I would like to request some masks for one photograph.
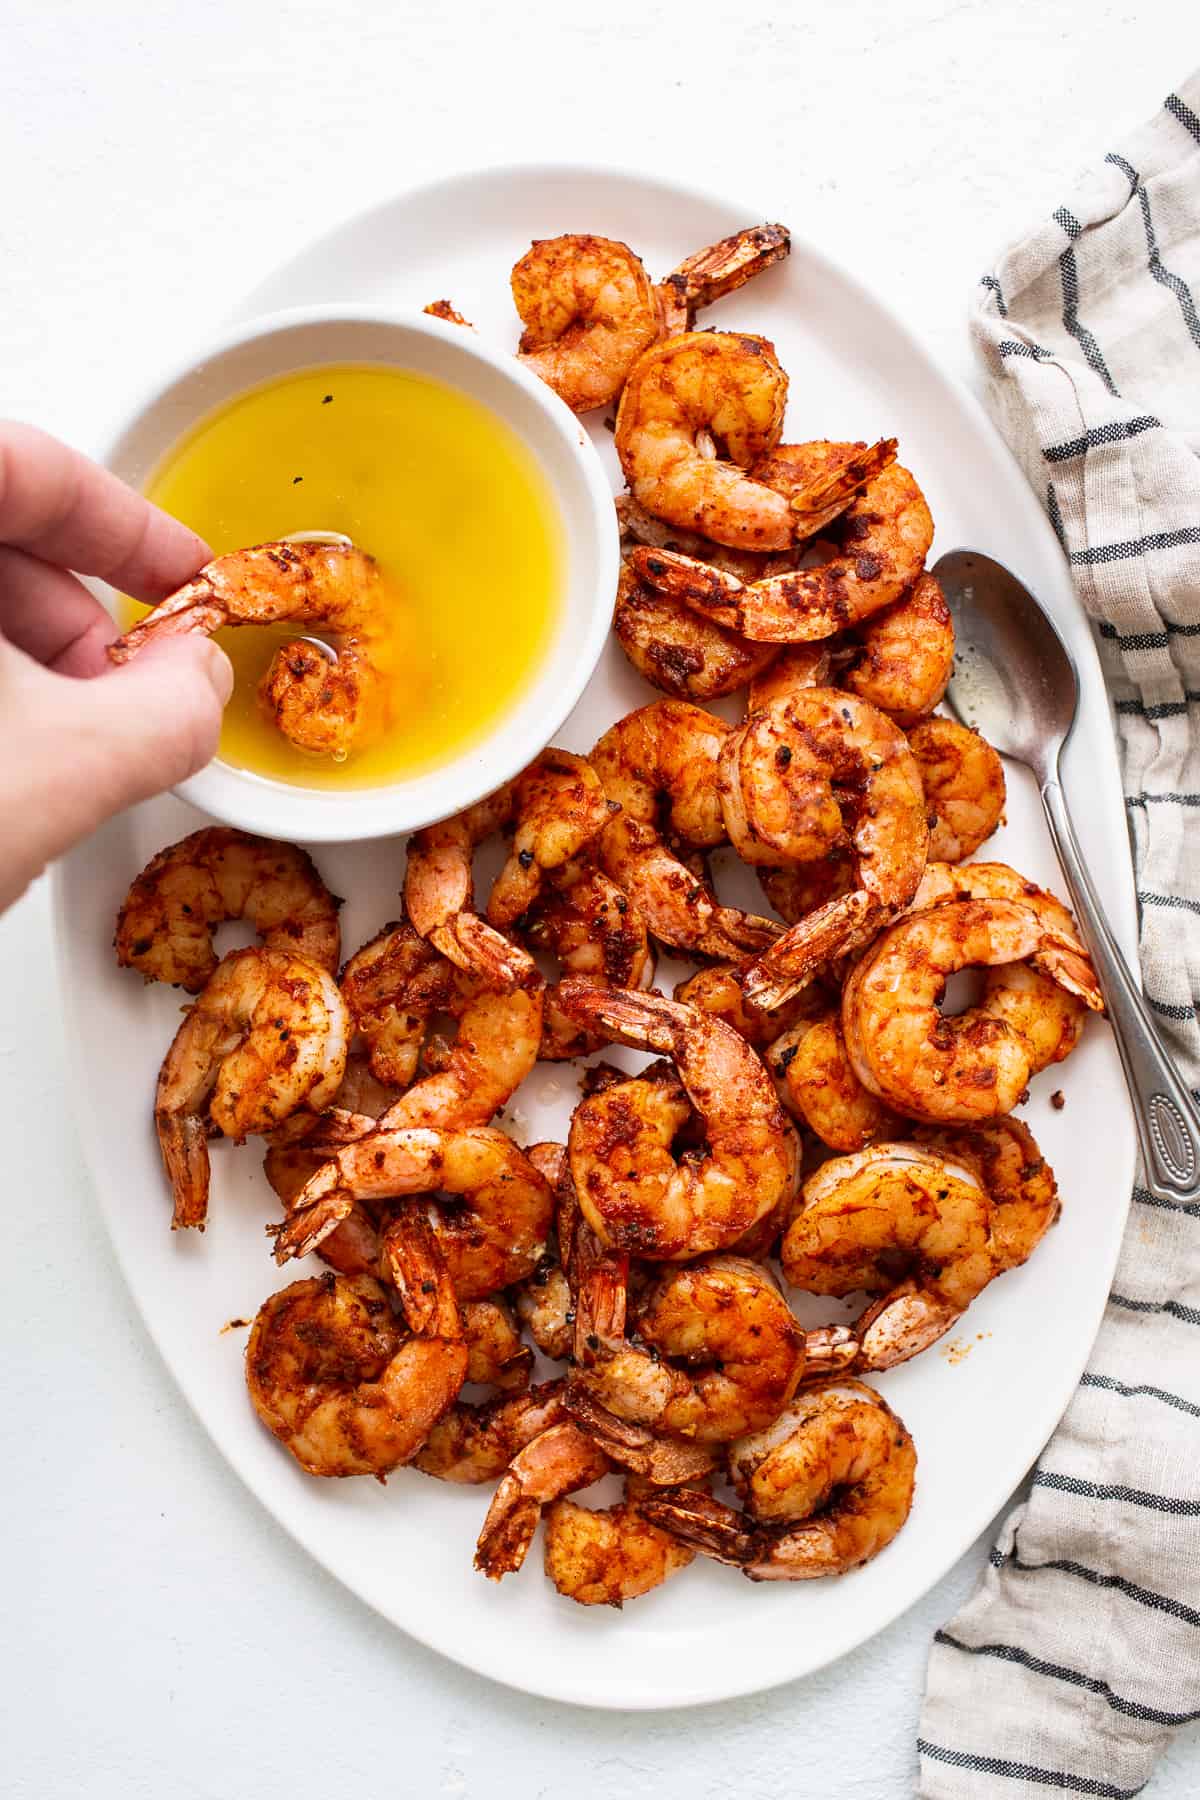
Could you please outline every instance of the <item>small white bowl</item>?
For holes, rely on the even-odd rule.
[[[244,391],[279,375],[331,362],[391,364],[455,387],[485,405],[522,440],[541,470],[561,522],[563,545],[562,591],[553,639],[527,688],[486,738],[443,766],[418,777],[372,788],[327,790],[294,786],[216,760],[176,790],[182,798],[223,821],[264,835],[311,841],[343,841],[409,832],[459,811],[515,775],[548,744],[579,699],[595,667],[610,627],[619,563],[619,541],[609,482],[588,435],[564,403],[511,355],[488,347],[475,332],[421,313],[343,304],[287,310],[243,324],[211,342],[153,385],[101,451],[101,459],[131,486],[142,488],[166,453],[198,422]]]

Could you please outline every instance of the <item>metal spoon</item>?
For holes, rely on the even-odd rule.
[[[1078,677],[1070,652],[1038,600],[1011,571],[983,552],[957,549],[942,556],[933,568],[954,618],[959,653],[947,698],[962,722],[976,727],[1000,752],[1026,765],[1037,779],[1050,833],[1095,964],[1130,1093],[1150,1189],[1156,1197],[1175,1202],[1200,1198],[1200,1114],[1171,1063],[1115,939],[1082,858],[1061,785],[1059,757],[1074,725],[1078,703]]]

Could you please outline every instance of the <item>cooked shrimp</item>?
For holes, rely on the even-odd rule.
[[[783,550],[797,541],[796,514],[787,498],[745,472],[780,441],[788,381],[767,339],[743,334],[691,332],[672,337],[644,352],[630,369],[616,420],[615,442],[622,469],[635,498],[649,511],[675,526],[734,547],[757,550]],[[704,452],[710,441],[723,448],[721,460]]]
[[[743,1257],[713,1257],[673,1270],[657,1282],[636,1309],[636,1330],[642,1346],[629,1343],[569,1377],[568,1398],[578,1389],[616,1416],[659,1433],[710,1443],[728,1442],[772,1421],[793,1396],[805,1367],[805,1335],[777,1287],[761,1267]]]
[[[429,1476],[458,1484],[477,1485],[499,1479],[518,1452],[551,1426],[569,1419],[563,1400],[565,1381],[560,1378],[514,1394],[503,1394],[479,1405],[458,1400],[434,1426],[414,1459],[415,1466]]]
[[[695,607],[704,616],[755,641],[785,643],[826,639],[857,625],[901,597],[921,573],[932,539],[932,520],[922,494],[909,471],[893,464],[872,480],[836,523],[841,552],[818,566],[770,576],[749,584],[721,571],[667,551],[633,550],[629,559],[640,580]]]
[[[623,1500],[605,1509],[586,1508],[564,1497],[549,1506],[544,1515],[544,1569],[559,1594],[582,1605],[604,1604],[617,1607],[654,1589],[694,1560],[694,1552],[667,1532],[647,1521],[639,1502],[648,1491],[634,1475],[626,1478]]]
[[[909,729],[908,739],[921,776],[930,817],[930,858],[940,862],[957,863],[974,854],[1002,821],[1006,797],[1004,770],[997,752],[979,734],[950,719],[933,716]]]
[[[240,1141],[249,1134],[268,1133],[297,1110],[320,1111],[335,1096],[344,1075],[348,1034],[346,1007],[331,975],[306,959],[280,950],[251,948],[232,952],[219,965],[200,995],[188,1008],[159,1072],[155,1103],[155,1123],[163,1161],[174,1196],[173,1228],[205,1226],[209,1183],[208,1127]]]
[[[739,231],[685,258],[657,288],[664,333],[671,335],[690,330],[697,311],[730,294],[789,255],[791,246],[789,229],[780,224],[768,224]]]
[[[720,750],[718,784],[724,821],[734,847],[745,862],[774,866],[820,859],[848,838],[855,858],[856,884],[882,907],[899,908],[912,899],[925,865],[928,836],[920,777],[902,731],[869,703],[831,688],[804,688],[756,713],[725,739]]]
[[[828,994],[816,983],[793,997],[786,1007],[775,1013],[765,1012],[748,999],[742,986],[743,964],[711,964],[679,984],[673,993],[676,1001],[693,1007],[728,1024],[753,1047],[761,1051],[778,1039],[785,1028],[817,1016],[828,1009]]]
[[[356,1200],[434,1194],[457,1196],[461,1203],[444,1210],[435,1203],[429,1209],[434,1236],[446,1260],[455,1291],[462,1300],[483,1298],[530,1275],[544,1253],[553,1212],[550,1186],[503,1131],[482,1127],[464,1130],[426,1129],[383,1130],[343,1148],[306,1184],[295,1209],[276,1237],[275,1256],[278,1263],[313,1249],[350,1213]]]
[[[1031,907],[1007,900],[951,901],[914,914],[885,930],[854,967],[843,992],[842,1023],[847,1048],[858,1079],[890,1105],[908,1116],[934,1121],[987,1119],[1011,1111],[1026,1088],[1036,1060],[1028,1040],[1007,1021],[976,1005],[953,1017],[942,1014],[938,1004],[950,975],[968,966],[992,966],[1045,958],[1055,965],[1044,971],[1097,1008],[1103,1003],[1088,964],[1073,948],[1063,948]]]
[[[379,727],[384,714],[381,679],[376,660],[388,602],[386,589],[375,560],[348,542],[274,541],[217,557],[110,646],[107,654],[118,664],[128,660],[149,641],[186,632],[210,633],[225,627],[291,622],[326,629],[338,642],[336,662],[305,643],[287,645],[277,653],[260,691],[276,723],[296,747],[318,753],[348,753]]]
[[[511,784],[513,834],[512,850],[489,895],[488,920],[497,928],[508,928],[537,901],[546,877],[569,866],[600,837],[613,812],[598,774],[587,758],[551,746]]]
[[[794,516],[797,537],[810,539],[840,516],[866,485],[894,463],[897,445],[895,439],[885,439],[868,446],[865,442],[833,442],[820,440],[799,444],[780,444],[751,467],[752,476],[788,497]]]
[[[474,911],[473,857],[477,845],[511,820],[514,802],[511,783],[449,819],[418,831],[409,841],[404,891],[405,909],[414,928],[454,964],[497,987],[534,986],[540,979],[530,955]]]
[[[500,1481],[491,1502],[476,1545],[475,1567],[494,1581],[522,1567],[544,1505],[578,1489],[591,1485],[609,1471],[609,1461],[575,1422],[569,1421],[549,1427],[518,1452]]]
[[[511,271],[513,302],[524,326],[518,359],[544,380],[578,414],[613,402],[620,393],[632,364],[659,336],[660,316],[655,291],[638,256],[624,243],[584,233],[536,241]]]
[[[913,1130],[914,1141],[973,1169],[994,1204],[992,1238],[999,1271],[1015,1267],[1027,1260],[1061,1211],[1055,1177],[1027,1126],[1010,1116],[976,1125],[969,1129],[919,1126]]]
[[[543,1018],[543,994],[540,986],[492,991],[440,956],[410,925],[390,924],[348,961],[340,982],[354,1027],[367,1042],[373,1071],[382,1080],[408,1089],[383,1112],[380,1122],[384,1128],[485,1125],[507,1102],[537,1061]],[[441,1067],[410,1086],[434,1013],[456,1017],[459,1029]]]
[[[624,988],[647,988],[654,978],[655,958],[644,920],[620,885],[584,856],[558,870],[522,927],[529,943],[556,956],[564,974],[585,977],[595,983]],[[545,1060],[564,1060],[596,1050],[602,1041],[583,1030],[560,1008],[556,984],[546,987],[540,1055]]]
[[[147,980],[162,980],[197,994],[218,965],[212,938],[216,927],[226,920],[247,919],[267,947],[296,953],[333,973],[339,953],[338,899],[331,894],[307,853],[294,846],[224,827],[207,827],[158,852],[135,880],[117,916],[115,946],[119,965],[138,969]]]
[[[566,1361],[574,1351],[576,1318],[575,1299],[567,1272],[574,1248],[578,1206],[569,1171],[565,1144],[542,1143],[529,1146],[526,1155],[553,1190],[554,1226],[546,1252],[529,1277],[512,1291],[517,1316],[539,1350],[554,1360]]]
[[[696,1550],[739,1568],[752,1580],[803,1579],[842,1574],[869,1561],[893,1540],[910,1513],[915,1483],[916,1453],[909,1431],[875,1391],[864,1383],[841,1379],[806,1391],[772,1426],[732,1446],[730,1461],[734,1479],[748,1506],[744,1515],[703,1495],[685,1492],[648,1498],[644,1514]]]
[[[956,865],[932,860],[927,866],[909,909],[913,913],[954,900],[974,899],[1016,901],[1034,913],[1046,931],[1045,943],[1030,959],[1034,968],[1051,977],[1067,992],[1079,995],[1091,1010],[1104,1010],[1095,972],[1073,916],[1063,902],[1002,862],[979,862]]]
[[[986,970],[980,1005],[981,1014],[1001,1021],[1022,1036],[1030,1053],[1030,1071],[1033,1076],[1049,1066],[1062,1061],[1078,1046],[1089,1009],[1085,1002],[1030,964],[1014,963]]]
[[[613,633],[631,663],[654,687],[674,698],[704,702],[739,690],[766,668],[776,654],[775,646],[754,644],[742,636],[704,618],[690,608],[649,588],[627,564],[621,571],[613,620]]]
[[[766,1065],[775,1078],[780,1100],[792,1117],[806,1124],[828,1147],[845,1152],[861,1149],[870,1143],[899,1134],[897,1116],[858,1080],[846,1050],[838,1012],[830,1009],[817,1018],[797,1023],[774,1040],[766,1054]]]
[[[247,1385],[256,1414],[309,1474],[328,1476],[371,1474],[381,1477],[410,1460],[457,1397],[468,1363],[454,1296],[434,1254],[417,1238],[409,1260],[414,1272],[422,1261],[424,1273],[416,1285],[432,1287],[412,1336],[402,1331],[383,1287],[369,1276],[349,1278],[329,1274],[295,1283],[268,1298],[255,1319],[246,1352]]]
[[[797,1152],[794,1135],[780,1108],[768,1075],[752,1049],[725,1023],[660,996],[601,989],[571,979],[559,990],[568,1014],[612,1040],[669,1055],[704,1128],[707,1153],[675,1159],[670,1146],[687,1115],[669,1089],[645,1080],[624,1083],[584,1101],[574,1114],[568,1139],[571,1170],[583,1214],[603,1244],[659,1260],[673,1260],[728,1246],[779,1204],[794,1184]]]
[[[851,661],[839,671],[838,684],[889,715],[897,724],[907,728],[931,712],[942,699],[953,671],[955,648],[954,625],[940,585],[932,574],[924,571],[900,598],[870,615],[849,639],[854,647]]]
[[[503,1391],[526,1388],[533,1365],[533,1351],[521,1341],[518,1323],[510,1303],[499,1297],[462,1302],[460,1307],[463,1335],[468,1353],[466,1380],[470,1383],[493,1386]]]
[[[848,840],[852,859],[852,889],[796,923],[745,972],[746,995],[762,1008],[778,1007],[832,955],[861,946],[865,932],[912,899],[925,865],[928,837],[924,797],[917,765],[899,728],[867,702],[829,688],[806,688],[752,715],[722,746],[718,783],[729,837],[744,860],[766,866],[819,861]]]
[[[774,922],[720,904],[707,884],[685,867],[669,842],[704,850],[724,842],[726,833],[717,788],[717,757],[731,727],[713,716],[684,702],[662,700],[637,710],[613,726],[599,741],[590,755],[607,795],[621,807],[600,839],[600,857],[608,873],[622,886],[654,935],[663,943],[717,957],[733,958],[771,943],[780,933]]]

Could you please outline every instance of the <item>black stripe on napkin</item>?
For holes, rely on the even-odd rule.
[[[1191,1217],[1200,1217],[1200,1202],[1185,1202],[1173,1200],[1152,1193],[1147,1189],[1135,1186],[1131,1192],[1134,1203],[1152,1208],[1169,1211]]]
[[[1200,691],[1188,690],[1183,700],[1157,703],[1148,705],[1138,700],[1123,700],[1115,702],[1115,710],[1118,715],[1142,717],[1150,721],[1186,716],[1189,706],[1200,703]]]
[[[1154,280],[1169,290],[1176,298],[1194,344],[1200,349],[1200,321],[1190,289],[1182,278],[1165,267],[1161,260],[1147,192],[1138,172],[1118,153],[1109,153],[1104,160],[1120,169],[1130,183],[1131,195],[1137,198],[1141,210],[1147,246],[1149,270]]]
[[[1159,1388],[1143,1384],[1130,1386],[1119,1382],[1114,1378],[1086,1371],[1080,1380],[1080,1385],[1105,1390],[1126,1398],[1151,1398],[1196,1417],[1200,1417],[1200,1405],[1188,1400],[1181,1396]],[[1148,1191],[1135,1188],[1134,1195],[1136,1200]],[[1200,1625],[1200,1613],[1196,1613],[1194,1621]],[[1155,1196],[1148,1196],[1152,1201]]]
[[[1097,628],[1100,635],[1105,641],[1114,643],[1121,649],[1143,650],[1167,648],[1170,636],[1190,637],[1200,635],[1200,624],[1179,624],[1166,620],[1164,630],[1122,636],[1109,621],[1097,621]]]
[[[1147,891],[1139,891],[1137,897],[1139,904],[1143,906],[1161,907],[1186,910],[1200,914],[1200,901],[1179,895],[1168,895]]]
[[[1000,283],[997,277],[986,273],[980,279],[980,284],[994,294],[995,298],[996,309],[1001,317],[1007,317],[1007,309]]]
[[[1061,1681],[1099,1695],[1114,1712],[1149,1723],[1176,1726],[1193,1722],[1200,1717],[1200,1709],[1177,1712],[1151,1708],[1114,1693],[1107,1682],[1066,1666],[1048,1662],[1016,1646],[998,1643],[969,1645],[940,1629],[934,1633],[934,1641],[969,1655],[992,1657],[1015,1664],[1035,1674]]]
[[[1140,538],[1107,545],[1094,546],[1070,553],[1071,564],[1092,566],[1126,560],[1135,560],[1150,551],[1172,548],[1187,545],[1200,544],[1200,525],[1191,525],[1171,531],[1152,533]]]
[[[1079,318],[1079,290],[1078,271],[1074,249],[1069,247],[1058,257],[1063,300],[1062,318],[1065,329],[1079,344],[1090,367],[1103,381],[1111,395],[1120,396],[1095,338]],[[1078,238],[1083,230],[1080,224],[1065,208],[1058,208],[1053,216],[1071,240]]]
[[[1007,339],[1001,341],[997,347],[999,355],[1003,358],[1026,357],[1038,360],[1052,360],[1052,352],[1036,344],[1029,344]]]
[[[1101,1484],[1040,1469],[1033,1475],[1033,1485],[1076,1496],[1099,1500],[1113,1500],[1182,1517],[1200,1517],[1200,1501],[1186,1500],[1131,1488],[1122,1484]]]
[[[990,1564],[998,1570],[1009,1568],[1021,1573],[1057,1572],[1066,1574],[1098,1587],[1118,1592],[1127,1598],[1152,1610],[1161,1611],[1186,1623],[1200,1627],[1200,1612],[1172,1598],[1141,1587],[1118,1575],[1107,1575],[1069,1559],[1050,1559],[1044,1562],[1024,1562],[1015,1551],[1007,1555],[994,1546],[989,1555]]]
[[[1164,103],[1164,108],[1184,126],[1198,143],[1200,143],[1200,119],[1177,94],[1172,93],[1168,95]]]
[[[1150,430],[1161,429],[1161,422],[1152,416],[1146,415],[1127,420],[1115,421],[1091,429],[1077,438],[1042,449],[1044,460],[1055,463],[1070,460],[1085,453],[1089,449],[1132,438]]]
[[[1145,1784],[1129,1789],[1066,1771],[1046,1769],[1036,1766],[949,1748],[918,1737],[917,1746],[919,1754],[951,1766],[1017,1780],[1037,1782],[1060,1790],[1090,1796],[1094,1800],[1135,1800],[1135,1796],[1144,1791]]]
[[[1115,1290],[1110,1293],[1109,1302],[1121,1309],[1142,1314],[1166,1314],[1192,1325],[1200,1325],[1200,1310],[1172,1300],[1162,1301],[1141,1300],[1118,1294]]]

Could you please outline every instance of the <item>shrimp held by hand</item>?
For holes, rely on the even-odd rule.
[[[277,653],[259,691],[261,700],[285,736],[299,749],[319,754],[347,754],[378,732],[384,722],[383,687],[375,655],[389,598],[376,561],[349,543],[273,541],[217,557],[109,647],[108,654],[116,664],[127,661],[150,640],[192,632],[209,634],[224,627],[294,623],[326,629],[338,642],[336,661],[304,642],[286,646]]]

